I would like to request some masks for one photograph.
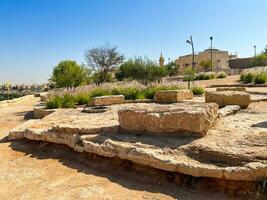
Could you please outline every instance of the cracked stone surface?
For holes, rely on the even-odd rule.
[[[77,151],[93,153],[107,157],[116,157],[160,169],[173,172],[178,172],[198,177],[208,177],[231,180],[253,181],[260,180],[267,178],[267,113],[260,109],[255,112],[249,109],[240,111],[235,114],[222,117],[207,133],[204,137],[188,136],[176,134],[166,134],[154,135],[139,133],[126,133],[120,130],[117,113],[119,109],[126,108],[142,107],[147,108],[152,104],[143,103],[141,104],[131,104],[115,105],[111,106],[111,110],[105,113],[93,113],[91,114],[83,113],[78,109],[67,109],[59,110],[52,114],[40,120],[32,121],[15,128],[10,134],[11,139],[20,138],[24,137],[33,140],[38,140],[56,143],[65,144]]]

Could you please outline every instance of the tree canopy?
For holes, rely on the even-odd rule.
[[[138,58],[130,59],[122,64],[119,69],[116,73],[115,75],[117,79],[121,81],[121,80],[125,79],[136,80],[141,83],[144,84],[148,84],[149,82],[158,81],[167,74],[167,71],[165,67],[161,67],[155,62],[147,58],[137,57]]]
[[[85,56],[84,56],[89,68],[90,68],[98,75],[98,79],[95,79],[95,80],[97,84],[101,84],[108,80],[110,72],[111,72],[123,62],[124,56],[119,53],[116,46],[111,46],[107,44],[102,46],[90,49],[85,52]]]
[[[60,88],[63,87],[75,87],[88,83],[89,79],[90,73],[89,69],[85,68],[85,67],[80,65],[76,63],[76,61],[69,60],[66,60],[62,61],[54,68],[51,79],[50,80],[55,86],[56,87]]]

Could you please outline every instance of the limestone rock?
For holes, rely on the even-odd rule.
[[[111,105],[111,110],[104,113],[94,113],[90,114],[84,113],[77,109],[63,109],[58,111],[39,120],[32,120],[13,130],[10,134],[10,138],[23,138],[67,145],[76,151],[92,153],[107,157],[116,157],[170,172],[178,172],[197,177],[207,177],[230,180],[249,181],[261,181],[267,179],[267,133],[264,124],[267,118],[267,112],[258,112],[247,110],[223,117],[212,127],[204,137],[196,137],[195,135],[165,134],[128,133],[118,129],[119,122],[117,112],[122,109],[148,109],[153,110],[155,107],[163,112],[170,109],[175,111],[193,109],[197,114],[204,110],[210,110],[201,114],[205,115],[215,115],[215,111],[218,106],[212,103],[200,103],[195,105],[189,102],[181,103],[158,106],[160,104],[148,104],[144,103],[134,104]],[[186,122],[193,127],[197,121]],[[184,104],[183,109],[178,104]]]
[[[246,92],[247,91],[245,87],[219,87],[215,90],[218,91],[237,91]]]
[[[216,103],[221,107],[228,105],[238,105],[242,108],[247,108],[250,103],[251,103],[251,99],[249,94],[245,92],[231,91],[216,91],[212,92],[206,92],[205,95],[205,101],[208,102],[214,102]]]
[[[41,119],[48,115],[53,113],[54,111],[55,113],[55,109],[46,109],[44,105],[38,105],[40,106],[35,106],[33,110],[33,115],[35,119]]]
[[[109,96],[94,97],[93,100],[93,105],[96,106],[103,106],[107,105],[120,104],[124,103],[124,96],[122,95],[111,95]]]
[[[132,131],[154,133],[196,133],[201,135],[205,135],[209,128],[213,126],[217,119],[218,115],[218,106],[213,103],[202,103],[185,102],[169,105],[163,104],[154,104],[146,108],[139,108],[137,107],[133,108],[118,110],[120,127],[124,130],[127,131]]]
[[[219,110],[219,116],[225,116],[229,115],[234,114],[240,110],[241,109],[240,106],[236,105],[228,105],[230,106],[226,106],[220,109]]]
[[[185,100],[191,99],[193,98],[193,94],[191,90],[161,90],[156,92],[154,98],[155,102],[160,103],[176,103],[180,101]]]

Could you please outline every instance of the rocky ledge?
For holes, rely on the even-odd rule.
[[[59,110],[50,115],[38,120],[31,120],[20,126],[15,128],[9,135],[10,139],[19,139],[24,138],[68,145],[76,151],[92,153],[107,157],[116,157],[171,172],[178,172],[197,177],[209,177],[230,180],[253,181],[263,180],[267,178],[267,133],[265,124],[267,117],[267,112],[253,112],[249,110],[242,110],[233,115],[222,116],[218,122],[210,129],[204,137],[176,134],[163,134],[125,133],[119,128],[118,114],[118,110],[123,109],[130,109],[135,107],[144,108],[148,108],[155,105],[144,103],[139,104],[133,104],[113,105],[110,110],[104,113],[83,113],[78,109],[71,109]]]

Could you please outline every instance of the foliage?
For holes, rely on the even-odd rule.
[[[165,67],[160,67],[158,64],[151,60],[147,58],[137,57],[139,58],[130,59],[122,64],[119,69],[115,74],[115,77],[120,81],[124,80],[125,79],[132,80],[136,80],[141,83],[146,85],[150,82],[158,81],[163,77],[167,75],[167,71]]]
[[[93,74],[92,77],[92,82],[98,85],[99,85],[99,84],[101,81],[101,73],[99,72],[97,72]],[[112,72],[111,74],[110,72],[106,74],[106,78],[105,82],[114,82],[114,80],[112,76]]]
[[[65,94],[62,99],[62,107],[65,108],[72,108],[74,107],[76,102],[75,101],[75,97],[69,94]]]
[[[194,80],[195,78],[195,72],[193,68],[192,67],[188,67],[184,72],[184,80],[188,81],[188,89],[190,89],[190,82]]]
[[[210,69],[211,69],[212,64],[211,60],[206,61],[204,60],[202,61],[201,61],[199,65],[203,67],[204,67],[205,71],[209,70]]]
[[[54,68],[52,76],[50,80],[55,86],[59,88],[64,87],[76,87],[81,85],[86,84],[89,82],[90,71],[83,66],[78,65],[75,61],[67,60],[63,61],[62,61]]]
[[[108,80],[109,76],[110,73],[123,62],[124,57],[117,51],[117,47],[106,44],[102,46],[90,49],[85,52],[85,59],[89,67],[96,73],[97,73],[97,78],[94,79],[96,84],[98,85],[102,84]]]
[[[195,87],[191,88],[191,92],[192,91],[194,95],[200,95],[204,94],[205,91],[203,87],[197,86],[193,86]]]
[[[267,54],[263,53],[263,54],[257,56],[253,58],[252,59],[249,64],[249,67],[264,66],[266,66],[267,64]]]
[[[174,76],[178,75],[179,65],[176,64],[175,61],[173,61],[171,62],[166,65],[165,64],[166,71],[167,69],[167,74],[170,76]]]
[[[49,109],[61,108],[62,106],[62,98],[60,96],[56,95],[54,96],[53,96],[49,98],[48,99],[46,102],[46,107]]]
[[[255,76],[254,81],[255,84],[265,84],[267,81],[267,73],[262,72],[260,73],[259,73]]]
[[[207,72],[205,73],[199,73],[199,74],[195,76],[195,80],[211,80],[216,78],[217,76],[215,72]]]
[[[216,78],[218,79],[222,78],[226,78],[227,74],[223,71],[219,72],[218,71]]]
[[[51,109],[54,108],[68,108],[73,107],[78,104],[79,105],[84,105],[90,103],[93,97],[111,95],[124,95],[126,100],[145,99],[153,99],[156,91],[160,90],[181,89],[182,87],[176,84],[178,83],[172,84],[173,83],[163,85],[159,84],[155,85],[146,86],[139,84],[131,84],[123,83],[120,85],[115,83],[111,84],[106,83],[100,86],[91,85],[75,88],[71,88],[57,91],[53,91],[53,92],[49,94],[49,97],[46,103],[46,107]]]
[[[240,78],[242,82],[247,83],[251,83],[254,81],[255,75],[253,73],[247,72],[249,73],[242,73]]]

